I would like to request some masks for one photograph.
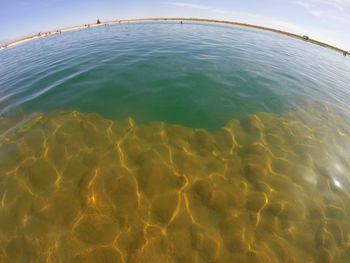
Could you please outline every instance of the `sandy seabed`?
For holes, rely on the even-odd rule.
[[[350,226],[349,127],[345,119],[325,105],[306,105],[296,110],[282,114],[260,113],[229,121],[225,126],[212,132],[156,121],[143,125],[136,124],[132,119],[121,121],[108,120],[96,114],[59,111],[22,118],[0,118],[0,262],[236,262],[347,262],[350,258]]]

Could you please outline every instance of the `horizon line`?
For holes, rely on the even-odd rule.
[[[0,46],[0,50],[2,50],[18,44],[26,42],[35,39],[55,34],[59,34],[63,32],[104,25],[113,24],[127,23],[132,22],[146,22],[169,21],[183,21],[198,22],[213,23],[231,25],[256,29],[275,33],[284,35],[302,40],[317,45],[334,50],[341,53],[345,56],[350,55],[349,51],[342,49],[320,41],[312,39],[305,35],[300,35],[280,30],[267,27],[260,26],[252,24],[230,21],[196,18],[142,18],[138,19],[133,19],[115,20],[103,22],[92,24],[87,24],[59,29],[54,31],[50,31],[43,33],[40,32],[37,34],[22,38],[19,39]]]

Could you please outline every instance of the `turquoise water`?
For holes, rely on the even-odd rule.
[[[305,263],[350,263],[350,117],[349,108],[350,60],[335,52],[303,41],[276,34],[237,27],[192,23],[126,23],[67,32],[31,41],[0,51],[0,262],[77,262],[130,263],[134,262],[207,263],[235,262],[242,263]]]
[[[77,110],[84,112],[96,112],[107,118],[116,120],[131,117],[142,123],[157,120],[199,128],[217,128],[225,124],[229,119],[244,117],[247,113],[287,111],[305,99],[318,99],[345,104],[349,103],[350,61],[337,53],[299,40],[271,33],[236,27],[202,24],[154,23],[129,23],[74,31],[35,40],[1,52],[0,85],[1,96],[0,103],[7,106],[2,108],[2,112],[17,106],[28,112],[47,112],[54,109]]]

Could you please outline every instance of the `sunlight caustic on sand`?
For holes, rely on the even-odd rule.
[[[1,117],[0,158],[0,262],[7,262],[315,262],[345,262],[350,256],[350,226],[349,215],[350,197],[347,190],[350,186],[349,168],[349,127],[344,118],[326,105],[310,104],[284,114],[259,113],[230,121],[223,127],[212,132],[155,121],[140,126],[131,119],[112,121],[95,114],[88,114],[75,111],[58,111],[19,118]]]

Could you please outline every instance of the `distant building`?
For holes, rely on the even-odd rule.
[[[100,20],[98,18],[97,20],[97,24],[101,24]]]

